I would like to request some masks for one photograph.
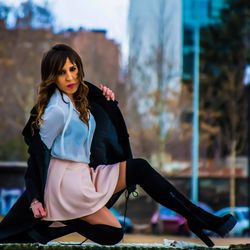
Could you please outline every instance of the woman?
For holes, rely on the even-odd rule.
[[[186,218],[190,229],[209,246],[215,245],[203,231],[210,230],[223,236],[233,228],[236,222],[233,216],[229,214],[222,217],[215,216],[194,205],[179,192],[166,180],[152,168],[148,162],[142,159],[133,159],[130,148],[126,126],[117,105],[114,94],[107,86],[100,85],[100,90],[84,80],[84,72],[80,57],[72,48],[63,44],[57,44],[44,55],[41,66],[42,81],[40,85],[37,103],[31,112],[31,116],[23,131],[24,138],[29,147],[28,169],[25,177],[26,183],[26,190],[4,219],[0,225],[0,242],[37,242],[45,243],[52,239],[74,231],[100,244],[116,244],[123,238],[123,231],[121,225],[108,209],[125,189],[132,190],[137,183],[156,201],[182,215]]]

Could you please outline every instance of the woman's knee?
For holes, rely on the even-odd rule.
[[[115,228],[115,232],[112,234],[110,242],[110,245],[113,245],[118,243],[121,242],[124,236],[124,233],[123,228]]]
[[[123,239],[124,233],[123,228],[119,228],[107,225],[95,225],[96,232],[97,234],[99,237],[97,237],[96,241],[98,244],[105,245],[113,245],[119,243]],[[100,232],[100,235],[98,235],[99,234],[97,232]]]
[[[117,219],[113,214],[107,207],[103,207],[94,213],[90,215],[83,217],[82,219],[87,222],[93,225],[98,224],[105,224],[116,227],[121,227],[121,225]]]
[[[122,239],[124,235],[123,228],[121,227],[117,227],[106,224],[91,224],[88,222],[84,220],[80,219],[79,219],[74,220],[65,222],[64,223],[71,226],[75,228],[75,231],[90,240],[99,244],[104,245],[113,245],[119,243]]]

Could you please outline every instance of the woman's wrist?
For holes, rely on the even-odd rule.
[[[30,205],[30,208],[32,208],[32,206],[40,202],[36,199],[33,199]]]

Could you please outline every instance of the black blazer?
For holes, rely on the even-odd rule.
[[[32,200],[36,198],[43,203],[44,201],[44,190],[46,182],[47,174],[50,158],[50,151],[42,141],[39,134],[39,130],[35,129],[33,134],[31,129],[31,125],[37,114],[36,109],[33,108],[29,119],[22,132],[25,141],[28,146],[29,159],[27,163],[28,167],[25,176],[26,189],[0,224],[0,242],[18,242],[18,238],[26,232],[30,232],[37,223],[44,223],[39,219],[35,219],[32,212],[29,208]],[[123,161],[132,158],[132,154],[129,141],[129,137],[124,119],[119,109],[117,101],[107,101],[103,95],[101,90],[89,82],[85,81],[89,89],[88,99],[89,101],[91,111],[96,121],[96,129],[92,140],[90,166],[94,168],[101,164],[111,164]],[[112,196],[106,207],[111,207],[121,194],[121,193]],[[131,192],[135,187],[130,187]]]

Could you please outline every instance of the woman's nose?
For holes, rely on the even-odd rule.
[[[67,72],[66,75],[66,80],[72,80],[73,78],[73,77],[71,72]]]

